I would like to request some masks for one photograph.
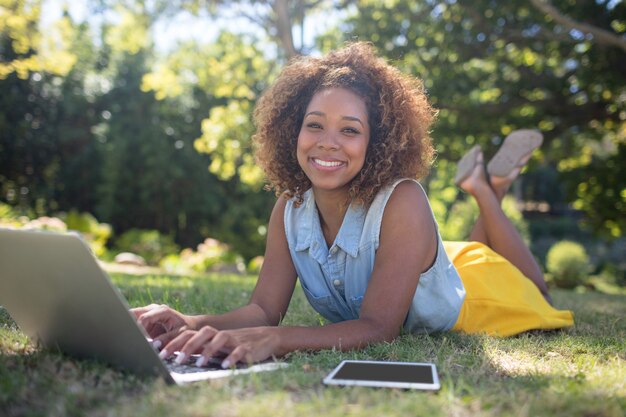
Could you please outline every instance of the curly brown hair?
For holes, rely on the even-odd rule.
[[[299,165],[296,156],[297,141],[307,106],[314,95],[319,91],[330,88],[346,88],[365,100],[370,126],[370,139],[363,168],[350,182],[349,199],[354,202],[369,205],[381,188],[399,178],[420,178],[427,174],[434,156],[429,130],[436,113],[429,103],[420,80],[402,73],[377,55],[372,45],[364,42],[355,42],[322,57],[297,57],[284,68],[275,83],[262,95],[255,108],[254,119],[257,130],[253,137],[256,153],[256,160],[263,169],[269,182],[268,188],[288,198],[294,198],[296,207],[302,203],[304,194],[312,185]]]

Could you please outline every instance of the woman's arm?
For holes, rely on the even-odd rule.
[[[165,305],[152,305],[131,310],[135,315],[138,321],[148,332],[150,336],[158,340],[161,345],[165,345],[181,331],[187,329],[195,330],[208,326],[216,330],[221,330],[263,326],[276,326],[284,316],[295,287],[296,273],[289,252],[284,229],[284,213],[286,202],[284,198],[279,198],[275,205],[270,218],[264,263],[261,269],[258,280],[250,301],[247,305],[223,314],[215,315],[185,315]]]
[[[168,348],[180,350],[187,354],[201,352],[204,359],[221,352],[230,352],[225,362],[225,366],[241,361],[253,362],[299,350],[315,350],[331,348],[346,350],[364,347],[370,343],[393,340],[399,334],[413,298],[421,273],[431,266],[436,256],[437,246],[435,227],[426,196],[420,188],[410,181],[398,185],[387,204],[381,226],[380,242],[371,278],[362,305],[359,319],[315,327],[262,327],[220,331],[209,329],[184,334]]]

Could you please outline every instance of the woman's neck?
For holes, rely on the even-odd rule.
[[[324,237],[328,246],[332,245],[342,224],[349,205],[348,202],[348,196],[346,192],[329,192],[313,190],[315,201],[320,219],[320,223]]]

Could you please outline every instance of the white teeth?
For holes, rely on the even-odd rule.
[[[338,166],[342,164],[342,162],[336,161],[325,161],[318,159],[314,159],[314,161],[315,163],[325,167],[334,167]]]

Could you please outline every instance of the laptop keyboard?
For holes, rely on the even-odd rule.
[[[187,362],[180,364],[176,364],[175,361],[176,357],[173,356],[165,360],[165,365],[170,372],[183,373],[191,373],[204,372],[212,370],[223,370],[221,364],[224,358],[210,358],[204,366],[200,367],[195,365],[199,355],[191,355]],[[246,368],[245,364],[238,363],[236,366],[237,369]]]

